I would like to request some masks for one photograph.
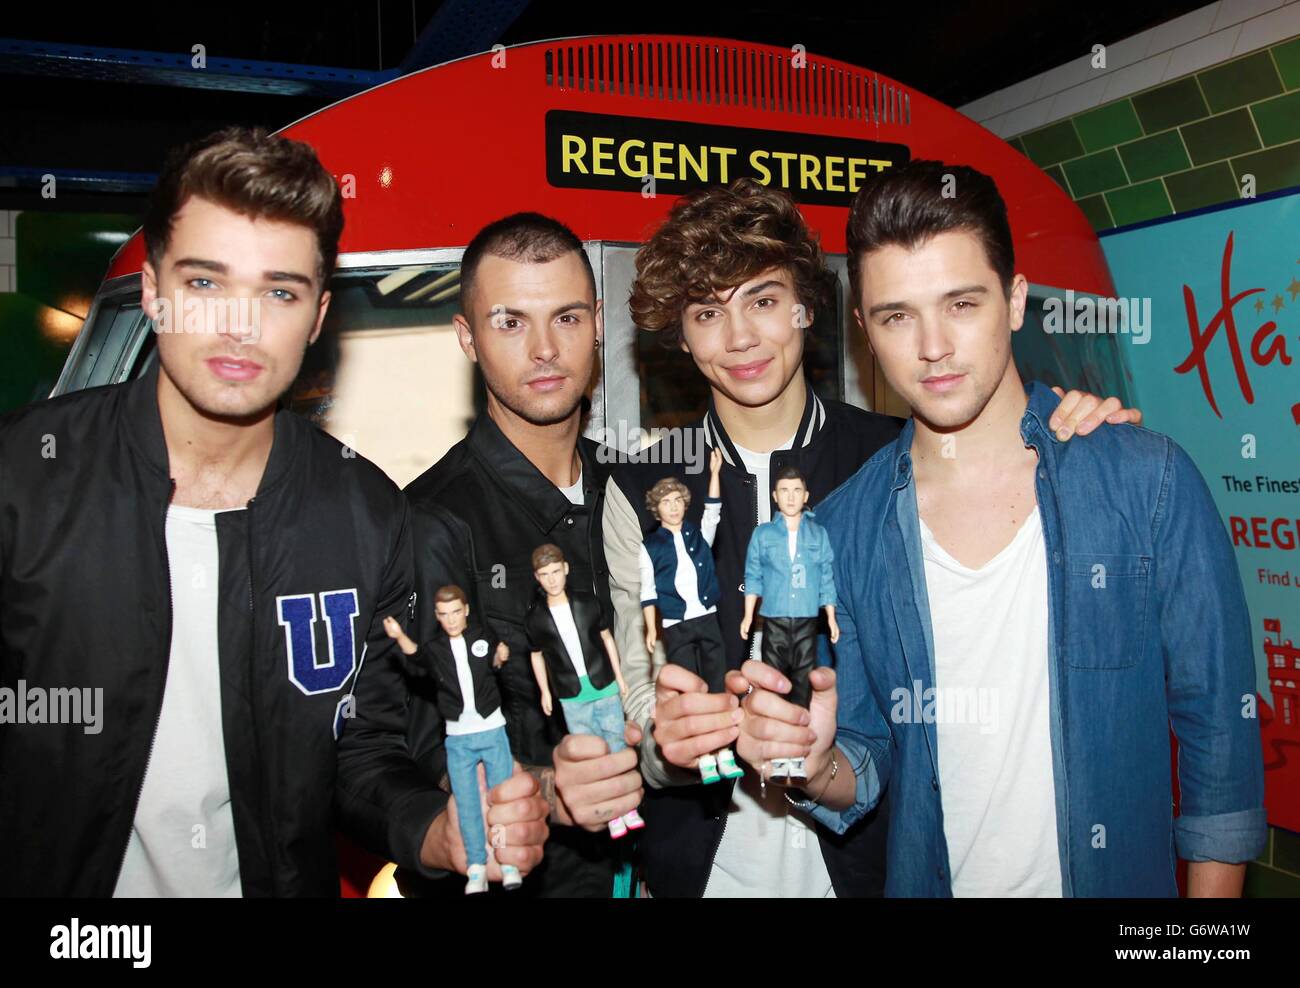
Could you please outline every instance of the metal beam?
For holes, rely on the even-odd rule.
[[[195,53],[158,52],[0,38],[0,73],[20,74],[97,81],[109,81],[275,95],[316,96],[332,101],[370,88],[397,77],[397,70],[367,71],[224,57],[205,52],[205,68],[194,68]]]
[[[529,4],[529,0],[446,0],[436,11],[401,64],[399,73],[408,74],[430,66],[489,50]]]

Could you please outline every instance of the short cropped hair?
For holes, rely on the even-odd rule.
[[[788,480],[799,480],[803,485],[806,491],[808,488],[807,479],[799,468],[791,464],[787,464],[779,469],[773,479],[773,487],[781,481]]]
[[[446,585],[437,589],[434,596],[435,604],[457,601],[468,607],[468,600],[464,591],[458,585]]]
[[[460,290],[463,310],[471,293],[478,269],[484,256],[490,255],[523,263],[536,264],[548,263],[570,252],[577,252],[587,276],[594,299],[597,295],[594,273],[580,238],[562,222],[535,212],[519,212],[494,221],[483,228],[473,237],[462,256],[460,272]]]
[[[565,558],[561,549],[553,544],[543,544],[534,550],[531,557],[531,562],[534,573],[541,569],[556,563],[565,563]]]

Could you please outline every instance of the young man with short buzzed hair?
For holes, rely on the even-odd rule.
[[[581,240],[560,222],[535,213],[517,213],[490,224],[472,238],[462,258],[460,311],[453,320],[461,348],[478,369],[486,389],[486,410],[440,461],[405,488],[412,514],[417,600],[417,640],[433,631],[433,615],[427,603],[438,587],[452,582],[464,588],[475,610],[510,650],[498,676],[507,728],[515,757],[533,772],[548,799],[552,823],[544,861],[516,896],[608,897],[614,892],[619,860],[605,834],[609,821],[636,809],[642,795],[634,750],[613,752],[597,737],[566,734],[560,710],[545,714],[531,668],[525,621],[536,585],[530,554],[542,542],[560,546],[568,565],[570,585],[593,595],[608,622],[612,621],[601,533],[607,467],[597,453],[598,445],[582,435],[583,400],[594,374],[604,329],[595,280]],[[437,773],[445,763],[444,728],[434,700],[417,689],[407,717],[413,746],[421,762]],[[458,884],[410,882],[406,892],[459,895]],[[569,779],[564,798],[556,797],[556,779]],[[567,756],[581,753],[581,767]]]

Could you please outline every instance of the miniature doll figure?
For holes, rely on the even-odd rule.
[[[605,741],[611,754],[626,748],[623,701],[628,689],[623,679],[617,648],[598,599],[590,592],[567,588],[568,565],[559,546],[544,543],[533,551],[531,562],[539,587],[525,617],[525,628],[531,652],[532,669],[540,690],[543,712],[549,717],[553,710],[552,686],[563,710],[569,733],[595,735]],[[646,825],[635,809],[608,822],[609,833],[615,840]]]
[[[793,683],[787,699],[807,709],[812,692],[808,677],[815,664],[820,609],[825,608],[831,643],[838,642],[839,630],[835,615],[836,597],[832,567],[833,553],[825,530],[813,520],[813,512],[805,508],[809,495],[805,478],[794,465],[778,469],[772,496],[780,515],[754,529],[747,549],[745,569],[745,610],[740,629],[741,638],[748,639],[757,600],[763,599],[758,611],[762,617],[761,659],[775,667]],[[773,759],[771,777],[806,778],[803,758]]]
[[[667,661],[682,666],[705,681],[711,693],[723,693],[727,662],[716,608],[720,593],[711,549],[721,516],[720,479],[721,449],[713,449],[710,462],[711,477],[700,526],[685,518],[692,497],[686,485],[674,476],[659,480],[646,494],[646,508],[661,524],[644,539],[640,553],[641,595],[646,631],[645,642],[648,653],[653,656],[656,640],[656,612],[661,615]],[[744,775],[729,747],[701,757],[698,766],[703,783],[710,784]]]
[[[439,588],[434,595],[435,614],[442,631],[420,648],[404,632],[395,618],[385,617],[385,630],[397,643],[410,673],[434,679],[436,686],[437,706],[445,722],[447,770],[456,807],[459,829],[469,862],[465,895],[488,891],[487,865],[488,857],[477,770],[480,763],[484,765],[487,787],[491,789],[512,777],[514,764],[494,671],[508,659],[509,652],[505,642],[499,642],[491,658],[489,642],[481,627],[470,623],[468,599],[461,587],[450,585]],[[503,885],[507,889],[519,888],[523,880],[517,867],[502,864]]]

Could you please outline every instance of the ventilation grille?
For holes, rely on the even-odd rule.
[[[601,42],[595,41],[553,46],[545,51],[545,80],[547,86],[671,101],[744,106],[765,110],[878,123],[910,124],[910,94],[900,87],[881,81],[873,75],[843,70],[809,58],[796,68],[794,54],[685,42]]]

